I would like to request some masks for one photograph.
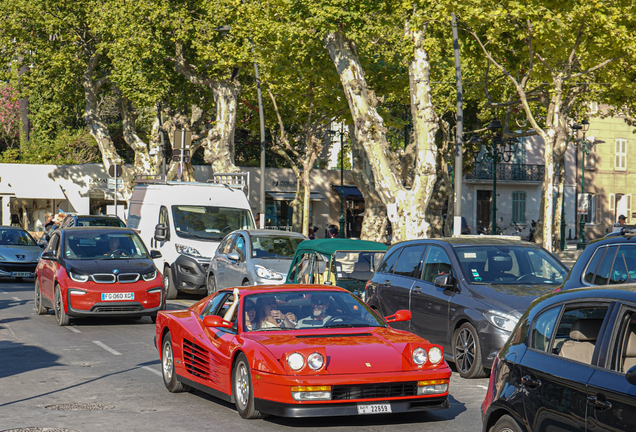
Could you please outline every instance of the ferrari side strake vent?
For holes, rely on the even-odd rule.
[[[417,395],[417,382],[402,382],[400,383],[372,384],[358,385],[336,385],[332,387],[332,400],[366,399],[396,397],[408,397]]]
[[[184,365],[188,373],[195,376],[215,382],[218,382],[218,366],[217,362],[210,354],[210,353],[198,344],[187,339],[183,339],[183,359]]]

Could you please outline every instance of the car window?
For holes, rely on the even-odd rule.
[[[598,268],[597,273],[592,282],[592,284],[597,285],[605,285],[609,283],[610,273],[616,254],[618,250],[618,246],[610,246],[607,250],[602,259]]]
[[[217,240],[221,239],[226,235],[232,231],[240,229],[253,229],[253,219],[249,209],[244,209],[224,207],[189,205],[173,205],[172,210],[173,220],[177,236],[185,238],[199,238]]]
[[[219,292],[211,299],[203,310],[200,316],[202,318],[206,316],[217,315],[217,313],[221,308],[221,304],[224,303],[227,298],[231,293],[225,292]]]
[[[550,352],[555,355],[568,359],[587,364],[591,364],[593,352],[594,352],[597,338],[608,309],[608,305],[604,304],[591,306],[589,305],[567,308],[562,315],[556,328],[556,333],[552,339],[552,343]]]
[[[315,252],[314,254],[312,272],[309,283],[314,284],[323,284],[329,282],[333,285],[335,285],[335,279],[334,270],[330,264],[330,256]]]
[[[231,249],[232,243],[236,235],[237,234],[233,234],[226,237],[219,246],[218,249],[218,253],[221,254],[225,254],[229,253]]]
[[[160,209],[158,224],[162,224],[167,228],[166,233],[166,240],[170,240],[170,227],[169,214],[168,209],[164,206],[163,205]]]
[[[543,352],[548,352],[553,333],[556,327],[556,323],[562,307],[556,307],[542,313],[539,316],[535,321],[531,333],[530,347]]]
[[[617,331],[615,332],[616,336],[613,346],[610,349],[611,356],[608,364],[608,368],[619,373],[625,373],[631,368],[636,366],[636,309],[629,307],[625,307],[621,312],[616,322]]]
[[[245,258],[245,239],[241,234],[237,235],[236,240],[234,244],[233,251],[238,253],[241,258]]]
[[[310,271],[311,253],[306,252],[300,254],[297,258],[296,262],[291,269],[288,277],[289,281],[292,281],[300,283],[307,283],[303,280],[308,280],[308,275]]]
[[[295,252],[297,247],[302,241],[307,240],[303,237],[295,237],[271,235],[250,235],[251,250],[251,254],[253,258],[272,259],[279,259],[292,258]]]
[[[388,251],[387,255],[377,271],[379,273],[392,273],[394,267],[403,249],[404,248],[398,248]]]
[[[59,234],[53,234],[50,239],[46,248],[45,252],[55,253],[53,254],[57,255],[57,253],[59,242]]]
[[[604,254],[608,249],[605,247],[601,247],[596,250],[584,273],[584,281],[589,283],[593,282],[598,266]]]
[[[111,217],[108,218],[104,217],[93,217],[89,218],[85,217],[83,218],[77,218],[76,221],[75,226],[97,226],[120,227],[125,227],[125,224],[120,219]],[[73,221],[72,219],[69,226],[73,226]]]
[[[422,256],[426,246],[423,245],[406,246],[402,252],[399,259],[395,265],[393,270],[393,274],[410,277],[418,277],[421,273],[421,266]]]
[[[598,248],[585,273],[585,281],[589,282],[596,285],[617,284],[636,281],[636,246],[632,245],[615,245],[608,248]]]
[[[0,245],[28,246],[35,246],[37,245],[35,241],[28,232],[22,230],[16,229],[2,229],[0,232]]]
[[[430,247],[425,260],[423,269],[421,279],[428,282],[434,283],[436,276],[444,275],[450,275],[452,272],[452,267],[451,262],[446,252],[440,247],[434,245]]]
[[[357,252],[349,251],[340,251],[335,253],[333,257],[335,264],[335,269],[339,280],[360,280],[367,281],[373,277],[373,272],[384,256],[384,252],[364,251]]]

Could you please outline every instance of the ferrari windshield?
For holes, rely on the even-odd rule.
[[[552,284],[557,285],[562,283],[567,275],[567,270],[556,260],[550,254],[539,248],[523,246],[494,245],[459,247],[455,249],[465,276],[471,283],[480,284],[516,284],[533,285]]]
[[[364,303],[349,293],[333,291],[317,291],[305,292],[291,291],[262,294],[253,294],[245,297],[243,304],[243,328],[248,331],[293,330],[338,328],[375,327],[386,326],[385,322],[379,317]]]
[[[141,239],[137,234],[125,231],[107,232],[102,232],[97,234],[93,231],[66,232],[63,255],[68,259],[90,260],[113,259],[133,259],[148,258],[147,251]]]
[[[175,229],[178,236],[184,238],[192,238],[217,241],[223,238],[226,234],[238,229],[254,229],[252,216],[248,209],[218,207],[212,206],[182,205],[174,205],[172,208]]]

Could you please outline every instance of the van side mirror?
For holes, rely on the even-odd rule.
[[[435,287],[440,287],[445,289],[449,289],[454,288],[455,284],[455,280],[452,276],[447,274],[448,275],[440,275],[435,278],[434,283]]]
[[[162,257],[162,255],[160,251],[156,250],[151,250],[150,253],[150,257],[153,259],[157,259]]]
[[[163,224],[157,224],[155,227],[154,238],[156,241],[161,242],[166,241],[168,238],[168,231],[167,227]]]
[[[55,260],[57,259],[54,253],[50,252],[45,252],[41,255],[41,259],[50,260]]]

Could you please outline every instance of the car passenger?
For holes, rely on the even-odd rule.
[[[118,237],[113,236],[109,236],[108,243],[108,251],[103,254],[104,256],[108,256],[112,257],[117,256],[128,256],[125,250],[120,247],[120,242]]]
[[[248,330],[256,330],[259,328],[260,318],[255,303],[251,300],[247,299],[244,304],[245,318],[245,325]]]
[[[321,327],[332,317],[326,314],[330,304],[328,297],[323,295],[313,295],[311,301],[311,313],[309,316],[299,320],[296,326],[298,328],[312,328]]]
[[[257,300],[257,305],[260,316],[259,327],[261,330],[271,328],[294,328],[295,326],[296,318],[294,314],[290,312],[284,314],[278,309],[275,298],[267,296],[269,297],[259,297]]]

